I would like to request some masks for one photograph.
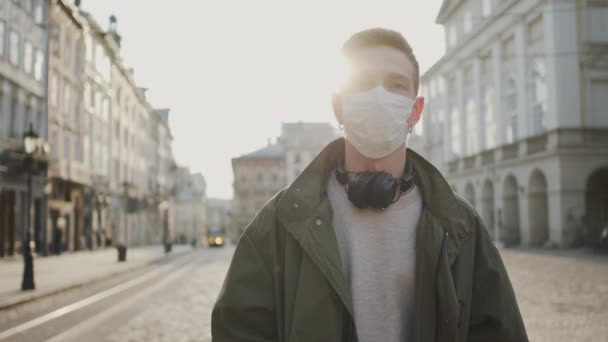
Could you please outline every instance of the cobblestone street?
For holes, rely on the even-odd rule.
[[[527,329],[530,341],[536,342],[597,341],[608,341],[608,280],[608,257],[591,255],[578,251],[542,252],[518,250],[503,250],[502,254],[513,284]]]
[[[121,300],[87,319],[74,321],[70,328],[50,341],[103,341],[107,342],[130,341],[210,341],[210,318],[212,307],[219,291],[233,252],[234,248],[226,247],[220,249],[200,250],[194,253],[192,260],[182,267],[172,266],[171,270],[150,285],[139,290],[131,297]],[[501,251],[510,274],[531,341],[535,342],[606,341],[608,334],[608,275],[608,257],[593,255],[579,251],[541,251],[517,249]]]

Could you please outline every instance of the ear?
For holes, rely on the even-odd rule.
[[[425,101],[424,97],[417,97],[415,100],[414,106],[413,107],[412,112],[407,122],[408,126],[408,128],[413,128],[419,121],[421,117],[423,110]]]
[[[336,93],[334,93],[332,97],[332,105],[334,112],[335,117],[338,123],[339,124],[343,124],[343,123],[342,102],[340,94]]]

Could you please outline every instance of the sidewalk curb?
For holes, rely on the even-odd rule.
[[[15,308],[19,306],[65,292],[66,292],[100,282],[112,279],[119,276],[151,265],[157,262],[165,260],[169,260],[177,258],[193,252],[193,249],[187,249],[177,252],[171,252],[169,255],[165,254],[147,261],[139,265],[132,266],[120,271],[114,272],[80,282],[75,283],[65,286],[43,292],[36,293],[32,293],[32,295],[27,297],[13,300],[8,300],[0,304],[0,312],[6,310]]]

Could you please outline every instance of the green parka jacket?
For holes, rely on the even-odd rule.
[[[312,342],[316,341],[341,342],[357,341],[350,287],[344,276],[335,233],[332,223],[332,209],[326,194],[327,180],[338,158],[344,158],[344,138],[329,144],[293,183],[270,200],[246,228],[238,243],[223,286],[212,313],[212,341],[262,342],[267,341]],[[453,192],[438,170],[422,157],[408,149],[407,155],[414,163],[417,184],[421,189],[423,200],[422,215],[417,227],[415,289],[415,342],[479,341],[495,342],[508,341],[527,341],[525,329],[511,284],[500,256],[480,218],[469,204]]]

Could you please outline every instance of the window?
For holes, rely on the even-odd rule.
[[[64,53],[63,57],[64,59],[64,65],[69,68],[71,61],[72,43],[71,39],[71,35],[68,29],[66,29],[65,32]]]
[[[0,20],[0,55],[4,56],[5,37],[5,25],[4,21]]]
[[[109,100],[108,98],[104,98],[103,100],[102,109],[102,116],[104,120],[109,120],[109,115],[110,111]]]
[[[68,82],[64,82],[64,100],[62,108],[63,110],[61,111],[65,114],[68,114],[71,107],[71,91],[70,86]]]
[[[478,126],[477,122],[478,118],[475,103],[472,96],[469,96],[466,101],[466,114],[467,134],[467,154],[470,155],[477,153],[478,149]]]
[[[608,94],[608,80],[604,79],[593,79],[590,83],[590,96],[591,126],[595,128],[604,128],[608,127],[608,115],[606,115],[606,109],[608,106],[608,96],[605,95]]]
[[[38,50],[36,52],[34,70],[34,76],[37,81],[38,81],[42,80],[43,76],[44,64],[44,55],[42,51]]]
[[[82,162],[82,153],[81,138],[80,136],[76,136],[74,140],[74,159],[79,162]]]
[[[605,33],[608,32],[608,7],[596,5],[596,6],[589,4],[585,11],[585,35],[586,41],[597,43],[604,43],[608,42],[608,35]]]
[[[450,47],[454,47],[452,46],[456,45],[458,37],[457,36],[457,32],[456,27],[453,23],[452,25],[448,26],[448,46]]]
[[[456,106],[451,108],[450,118],[451,146],[452,158],[455,159],[459,157],[462,153],[461,132],[461,117],[460,112]]]
[[[472,13],[471,11],[467,11],[464,15],[464,33],[467,34],[471,32],[472,31],[473,23]]]
[[[16,66],[20,65],[19,64],[20,56],[20,39],[19,35],[15,32],[11,30],[9,39],[10,47],[9,54],[10,54],[9,58],[11,63]]]
[[[32,14],[33,9],[34,5],[33,4],[33,0],[25,0],[24,3],[24,9],[28,14]]]
[[[92,62],[93,60],[93,49],[92,38],[90,34],[86,34],[85,37],[85,55],[87,62]]]
[[[71,144],[69,135],[66,131],[64,138],[64,156],[65,160],[70,160],[71,158],[70,151],[71,153]]]
[[[52,155],[53,159],[57,159],[58,157],[58,145],[59,141],[58,138],[57,129],[58,128],[54,127],[51,130],[50,141],[51,153],[51,157]]]
[[[548,103],[545,65],[543,57],[536,56],[531,62],[528,71],[529,71],[528,84],[530,110],[531,122],[531,133],[535,135],[539,134],[546,130],[546,116]]]
[[[482,0],[482,16],[485,18],[490,16],[492,11],[492,0]]]
[[[50,103],[52,107],[57,107],[58,99],[58,87],[59,87],[57,75],[55,73],[51,73],[50,80],[49,90],[50,94]]]
[[[43,23],[43,12],[42,1],[44,0],[34,0],[34,15],[35,21],[39,24]]]
[[[115,138],[118,140],[120,137],[120,123],[121,122],[117,121],[115,123]]]
[[[101,98],[102,94],[98,91],[96,91],[95,94],[94,104],[95,112],[97,115],[101,115],[102,111],[101,112],[102,106],[102,100]]]
[[[504,93],[503,100],[503,105],[507,122],[507,142],[510,143],[514,142],[517,137],[517,96],[516,81],[513,76],[509,76],[506,80]]]
[[[32,44],[28,41],[26,41],[24,45],[24,59],[23,66],[25,73],[30,74],[31,74],[32,70],[33,62],[33,49]]]
[[[89,110],[91,106],[91,87],[89,82],[85,82],[84,87],[84,105],[86,110]]]

